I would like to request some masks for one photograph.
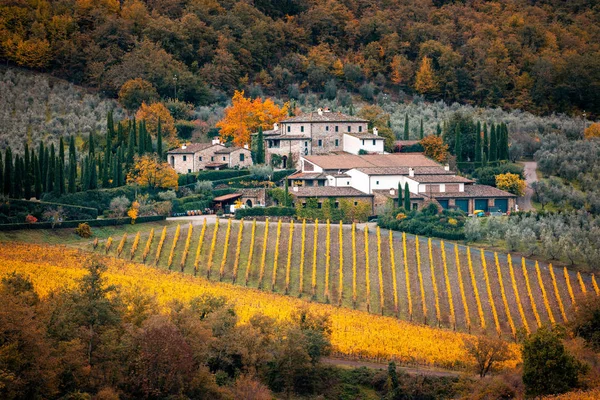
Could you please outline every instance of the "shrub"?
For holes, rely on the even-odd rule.
[[[88,238],[92,236],[92,232],[91,228],[89,224],[84,222],[85,223],[80,223],[75,230],[75,233],[79,236],[83,238]]]
[[[291,217],[296,215],[296,209],[292,207],[254,207],[250,208],[245,208],[236,210],[235,215],[236,219],[239,219],[251,216],[287,216]]]
[[[171,201],[177,198],[177,196],[174,190],[169,190],[167,191],[166,191],[158,193],[158,198],[162,201]]]
[[[25,222],[31,224],[35,223],[39,220],[37,218],[30,214],[25,218]]]
[[[477,179],[478,183],[483,185],[487,185],[496,187],[496,176],[498,175],[510,173],[511,174],[516,174],[520,179],[524,179],[524,174],[523,167],[517,164],[506,163],[495,166],[490,166],[478,168],[475,169],[472,174],[473,178]]]
[[[212,190],[213,186],[212,182],[211,182],[207,180],[203,180],[201,181],[197,181],[194,186],[194,192],[196,193],[200,193]]]

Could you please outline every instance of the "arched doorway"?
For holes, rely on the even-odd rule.
[[[252,206],[252,201],[249,199],[248,199],[245,204],[246,204],[246,206],[251,208],[253,205]]]
[[[282,155],[282,168],[285,169],[287,168],[287,163],[288,157],[284,155],[283,157]]]

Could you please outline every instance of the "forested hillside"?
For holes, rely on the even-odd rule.
[[[98,88],[115,98],[127,80],[140,77],[151,83],[161,97],[174,97],[199,105],[230,97],[234,89],[294,98],[310,92],[323,93],[330,98],[341,92],[360,93],[367,101],[384,89],[393,96],[423,94],[426,99],[523,109],[542,114],[554,112],[600,114],[600,7],[595,0],[483,1],[417,0],[413,1],[321,0],[251,1],[217,0],[105,0],[19,1],[4,1],[0,7],[0,59],[22,66],[52,73],[76,83]]]

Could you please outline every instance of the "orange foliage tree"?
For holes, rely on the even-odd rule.
[[[422,139],[420,142],[424,149],[424,154],[429,157],[440,163],[447,161],[448,155],[448,144],[444,144],[442,137],[437,136],[433,135],[429,135]]]
[[[149,105],[148,106],[144,101],[136,113],[136,119],[139,121],[145,120],[146,124],[146,130],[154,137],[156,137],[159,118],[161,125],[161,131],[164,139],[171,143],[173,143],[176,139],[175,121],[170,112],[162,103],[156,102]]]
[[[156,188],[178,188],[178,174],[171,167],[168,163],[159,161],[155,158],[150,156],[137,157],[134,165],[127,176],[127,183]]]
[[[281,108],[269,99],[264,100],[260,98],[252,99],[244,97],[244,91],[236,91],[232,99],[232,105],[226,108],[224,118],[215,125],[221,129],[220,134],[223,139],[232,138],[234,143],[239,146],[242,146],[250,143],[251,133],[256,132],[260,126],[264,129],[270,128],[274,123],[286,117],[288,110],[288,103],[284,104]]]
[[[584,134],[586,139],[596,138],[600,138],[600,122],[599,122],[591,124],[591,125],[585,129]]]
[[[135,78],[127,81],[123,84],[118,94],[118,99],[120,104],[129,110],[135,111],[145,102],[152,102],[157,100],[159,96],[154,86],[149,82],[141,78]]]
[[[437,92],[438,88],[438,82],[436,77],[429,57],[424,57],[421,62],[420,68],[417,72],[415,79],[415,88],[419,93],[424,94],[432,94]]]

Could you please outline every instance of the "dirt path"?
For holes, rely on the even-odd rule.
[[[537,175],[536,171],[537,167],[537,163],[533,161],[528,162],[523,162],[525,179],[527,184],[526,190],[524,196],[517,199],[517,203],[520,210],[524,211],[528,211],[533,209],[532,202],[532,197],[534,193],[532,187],[531,189],[531,184],[537,181]]]
[[[334,358],[323,358],[322,361],[325,364],[333,365],[341,367],[358,368],[363,367],[380,370],[387,370],[387,364],[373,363],[375,362],[359,361],[349,360]],[[442,370],[426,369],[407,367],[397,367],[397,369],[409,375],[416,376],[418,375],[436,377],[458,377],[462,374],[458,372]]]

